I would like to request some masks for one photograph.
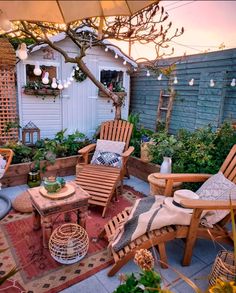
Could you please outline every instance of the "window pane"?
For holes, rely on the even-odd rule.
[[[26,82],[32,82],[36,81],[37,82],[41,82],[43,75],[44,77],[45,72],[48,72],[49,74],[49,81],[51,82],[53,77],[57,78],[56,71],[57,73],[57,68],[54,66],[49,66],[41,65],[40,68],[42,70],[42,74],[40,76],[36,76],[33,71],[34,71],[35,65],[26,64]]]

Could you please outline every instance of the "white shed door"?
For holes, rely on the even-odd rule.
[[[63,90],[62,107],[62,119],[63,129],[67,128],[67,133],[72,133],[77,130],[85,134],[90,137],[94,134],[96,127],[96,88],[91,81],[87,78],[84,82],[79,82],[73,81],[69,88]],[[65,79],[70,75],[73,66],[70,64],[66,64],[63,69],[62,75]],[[86,64],[91,68],[94,64]],[[94,63],[92,60],[88,63]]]

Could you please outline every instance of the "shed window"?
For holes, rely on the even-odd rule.
[[[33,71],[34,71],[35,65],[27,64],[26,67],[26,81],[27,83],[36,82],[41,82],[42,79],[46,71],[47,72],[49,73],[49,79],[51,83],[53,77],[57,78],[57,67],[53,66],[40,65],[40,69],[42,70],[42,74],[40,76],[36,76]]]
[[[119,91],[118,88],[123,88],[123,83],[124,73],[123,71],[109,70],[102,70],[100,74],[100,79],[101,83],[102,83],[109,88],[114,91]]]

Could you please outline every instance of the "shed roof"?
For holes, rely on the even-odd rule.
[[[113,45],[110,41],[106,40],[103,41],[104,47],[107,46],[109,50],[113,51],[116,54],[128,63],[134,67],[138,67],[137,63],[131,58],[127,57],[121,50],[116,47],[113,47]],[[51,41],[54,43],[55,43],[59,42],[63,40],[67,37],[65,33],[60,33],[56,35],[51,37],[50,40]],[[32,52],[38,51],[40,49],[49,46],[46,44],[43,44],[33,47]],[[86,29],[82,29],[85,31],[91,30],[88,28]],[[80,31],[79,29],[78,32]]]

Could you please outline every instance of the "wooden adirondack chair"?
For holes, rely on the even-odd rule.
[[[0,148],[0,155],[6,160],[6,164],[4,168],[4,173],[6,172],[10,165],[13,157],[13,151],[10,149],[8,149]]]
[[[233,244],[232,236],[226,227],[226,225],[230,220],[230,214],[211,228],[204,227],[200,223],[200,219],[201,215],[204,210],[230,210],[230,205],[229,201],[188,200],[184,200],[180,202],[184,207],[194,209],[190,225],[188,226],[174,225],[163,227],[162,229],[154,230],[143,235],[136,239],[119,251],[116,252],[111,248],[115,264],[108,273],[108,276],[112,276],[124,265],[131,259],[133,258],[136,251],[142,248],[148,248],[156,246],[159,252],[162,267],[167,267],[167,258],[165,248],[165,243],[176,238],[182,238],[186,239],[185,246],[185,250],[182,265],[190,265],[194,246],[197,238],[201,238],[210,240],[215,239],[219,242],[229,244]],[[156,177],[167,181],[165,192],[167,196],[171,194],[174,182],[201,182],[206,180],[212,175],[208,174],[164,174],[156,173]],[[108,222],[105,226],[100,236],[106,236],[109,242],[113,240],[112,239],[120,225],[129,216],[129,210],[126,209]],[[234,145],[220,169],[226,178],[235,183],[236,183],[236,145]],[[236,201],[232,201],[232,205],[235,215],[236,213]]]
[[[83,167],[77,176],[76,181],[81,187],[91,195],[91,199],[89,201],[90,204],[92,204],[104,207],[103,210],[102,217],[104,217],[109,203],[112,197],[115,192],[120,181],[121,183],[121,190],[123,186],[123,178],[125,174],[127,165],[128,158],[134,150],[134,147],[129,147],[129,144],[132,132],[133,126],[132,124],[126,121],[118,120],[109,121],[102,123],[101,128],[100,135],[100,139],[125,142],[125,147],[124,152],[122,155],[122,168],[121,170],[117,168],[104,166],[89,165],[89,153],[95,149],[96,144],[92,144],[85,147],[79,151],[83,158]]]

